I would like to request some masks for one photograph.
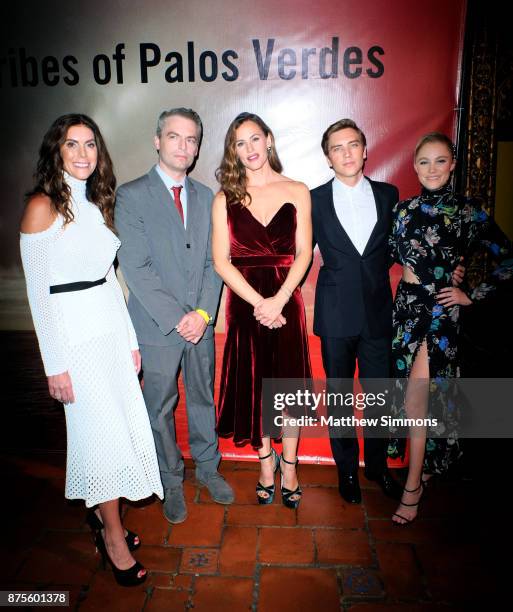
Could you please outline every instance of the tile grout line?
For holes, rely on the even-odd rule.
[[[257,527],[256,554],[255,569],[254,576],[253,589],[253,593],[252,612],[257,612],[260,596],[261,569],[260,558],[260,549],[261,527]]]

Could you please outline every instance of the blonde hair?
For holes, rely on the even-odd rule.
[[[419,152],[422,147],[427,144],[433,143],[437,143],[444,144],[448,149],[453,159],[455,159],[456,155],[456,149],[454,144],[450,138],[444,134],[440,132],[435,131],[426,134],[420,138],[415,147],[414,156],[414,160],[416,160]]]

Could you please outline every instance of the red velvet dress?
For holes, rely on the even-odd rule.
[[[258,322],[253,315],[253,306],[228,289],[226,304],[226,337],[222,369],[217,430],[220,436],[233,438],[236,444],[250,443],[255,448],[262,447],[262,407],[261,394],[263,378],[311,378],[311,373],[304,306],[300,289],[295,290],[282,312],[287,322],[282,328],[270,329]],[[228,219],[231,260],[251,286],[264,297],[273,297],[283,283],[294,260],[295,254],[296,208],[291,202],[283,204],[266,227],[251,215],[250,208],[237,204],[228,206]]]

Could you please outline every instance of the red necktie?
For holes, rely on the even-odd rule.
[[[171,188],[173,192],[174,202],[177,210],[183,223],[184,223],[184,218],[183,209],[180,197],[180,193],[182,189],[182,186],[173,186]]]

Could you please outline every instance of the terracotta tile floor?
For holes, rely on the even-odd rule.
[[[406,528],[395,528],[389,519],[395,505],[361,475],[363,504],[350,506],[338,496],[335,467],[327,465],[301,465],[298,473],[305,495],[297,512],[283,507],[279,493],[273,505],[259,508],[253,492],[258,474],[254,463],[224,461],[220,469],[236,491],[236,503],[227,507],[212,503],[206,490],[197,486],[191,463],[187,462],[185,489],[189,514],[185,523],[173,527],[163,518],[160,501],[124,505],[125,524],[138,532],[144,545],[135,554],[149,569],[149,579],[140,587],[129,589],[116,586],[110,570],[103,570],[84,520],[85,513],[82,503],[64,501],[65,442],[62,413],[45,400],[45,388],[33,384],[40,375],[40,362],[23,360],[18,352],[9,353],[11,358],[3,380],[3,434],[0,449],[3,498],[2,545],[0,549],[0,586],[2,590],[57,589],[70,591],[72,609],[129,611],[180,610],[237,612],[246,610],[264,612],[355,610],[360,611],[502,610],[508,607],[498,603],[501,589],[511,593],[509,576],[503,577],[512,562],[501,564],[501,552],[509,554],[510,515],[507,505],[498,503],[504,494],[496,452],[503,449],[506,467],[511,464],[506,443],[479,448],[479,456],[494,462],[494,469],[467,479],[457,478],[430,483],[417,522]]]
[[[260,507],[246,494],[228,508],[213,503],[195,483],[191,463],[187,462],[188,518],[184,524],[172,527],[163,517],[159,500],[125,505],[125,523],[139,533],[144,544],[135,555],[149,569],[149,578],[143,586],[126,590],[116,585],[109,569],[103,571],[85,523],[82,503],[63,500],[64,454],[32,451],[23,455],[11,452],[2,454],[3,484],[14,510],[3,534],[2,560],[2,589],[69,589],[74,609],[107,610],[257,610],[263,612],[298,610],[434,610],[473,609],[477,602],[492,602],[499,588],[498,559],[486,554],[486,544],[495,526],[480,524],[471,482],[434,482],[418,521],[406,529],[392,527],[389,517],[393,505],[361,475],[365,498],[361,506],[349,506],[339,498],[335,485],[326,483],[326,473],[335,471],[332,466],[308,466],[309,484],[304,484],[304,498],[298,512],[283,508],[279,494],[270,507]],[[250,487],[256,475],[252,465],[242,462],[224,463],[223,470],[230,483]],[[315,485],[315,471],[323,485]]]

